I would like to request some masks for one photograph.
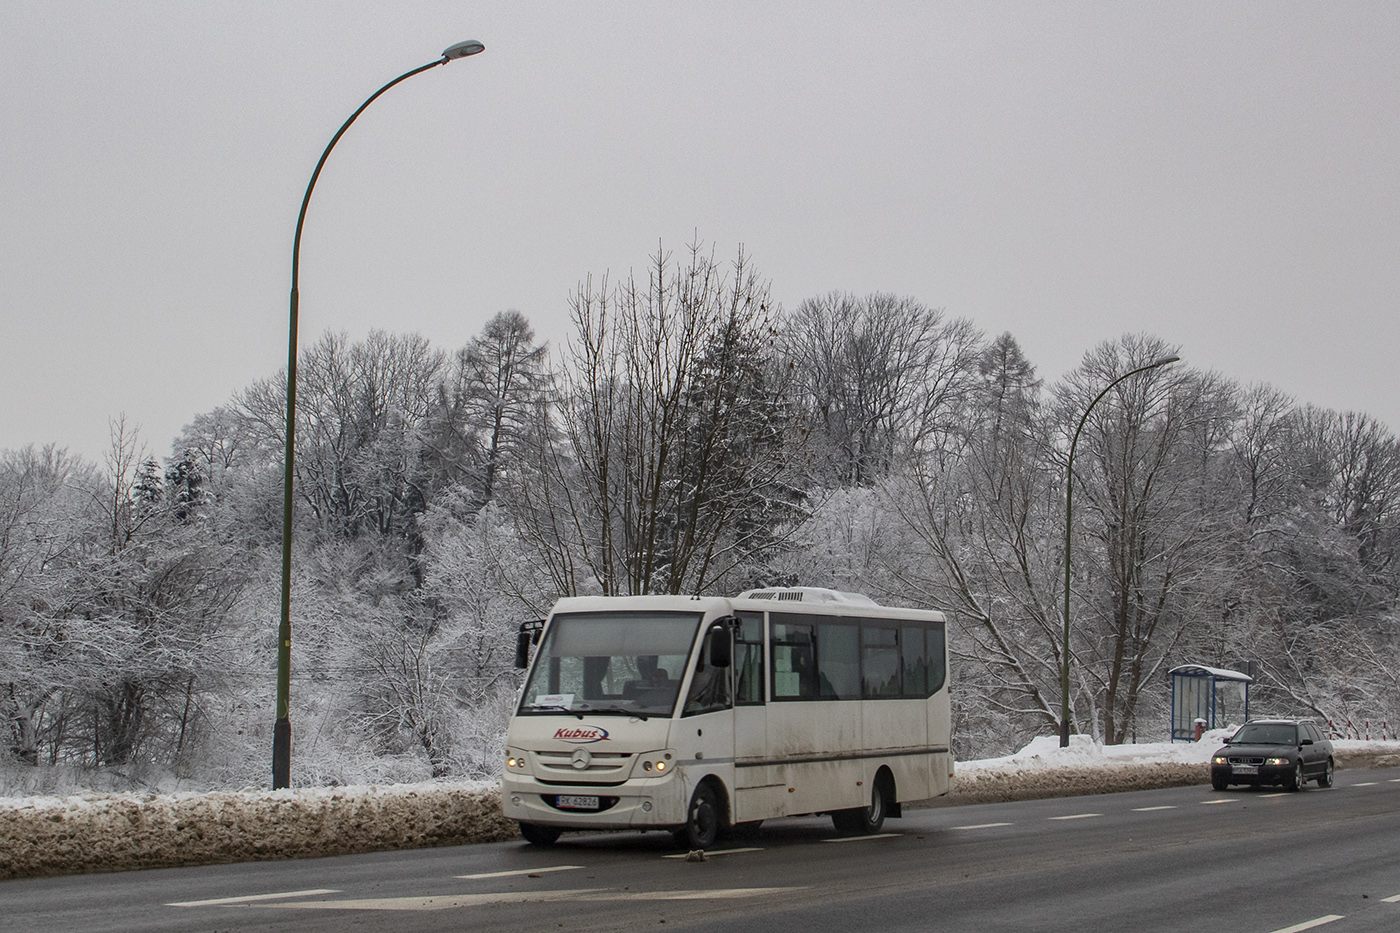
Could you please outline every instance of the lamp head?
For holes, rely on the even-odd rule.
[[[484,50],[484,44],[476,40],[468,40],[454,44],[443,51],[443,61],[445,62],[477,54]]]

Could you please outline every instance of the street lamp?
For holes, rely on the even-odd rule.
[[[1114,386],[1135,375],[1178,361],[1179,357],[1172,354],[1132,370],[1112,380],[1093,400],[1085,410],[1074,432],[1069,452],[1066,480],[1066,508],[1065,527],[1063,640],[1060,673],[1062,702],[1061,707],[1060,748],[1068,747],[1070,732],[1070,710],[1069,689],[1070,667],[1070,637],[1071,633],[1070,610],[1071,556],[1073,469],[1075,451],[1080,434],[1093,408]]]
[[[373,94],[346,120],[327,145],[312,174],[302,202],[295,232],[292,258],[288,349],[281,586],[281,612],[278,638],[276,711],[272,761],[273,789],[290,787],[290,759],[291,729],[289,715],[290,655],[291,644],[290,597],[296,382],[298,347],[298,281],[300,244],[309,201],[316,182],[331,151],[349,127],[371,103],[395,85],[415,75],[451,61],[482,52],[485,46],[475,39],[448,46],[439,59],[409,71],[386,84]]]

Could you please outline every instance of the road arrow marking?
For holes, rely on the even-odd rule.
[[[172,907],[192,907],[215,906],[266,901],[280,899],[308,897],[327,894],[340,893],[340,889],[310,889],[296,891],[231,897],[193,901],[168,903],[163,906]]]
[[[1271,933],[1300,933],[1305,930],[1311,929],[1337,920],[1344,919],[1344,915],[1327,915],[1318,918],[1274,931]]]
[[[539,874],[580,869],[584,866],[570,865],[555,866],[493,872],[454,876],[460,879],[470,880]]]
[[[706,858],[724,855],[750,852],[763,851],[762,847],[739,847],[725,850],[705,850]],[[663,858],[672,859],[685,859],[689,857],[689,853],[676,853],[662,856]]]
[[[903,835],[900,833],[880,833],[880,834],[822,839],[821,841],[825,843],[843,843],[893,837]]]
[[[407,911],[432,911],[497,904],[551,901],[702,900],[752,898],[805,890],[801,887],[759,887],[749,888],[654,891],[609,891],[597,889],[583,889],[531,892],[507,892],[455,895],[402,897],[273,903],[266,906],[287,909]]]

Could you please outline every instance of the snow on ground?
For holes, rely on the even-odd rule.
[[[269,791],[162,794],[88,794],[0,799],[0,878],[335,855],[349,853],[518,839],[514,823],[501,818],[496,784],[492,782],[435,782],[418,784],[350,786]],[[1208,779],[1206,764],[1229,730],[1219,730],[1194,743],[1103,746],[1083,736],[1072,736],[1069,748],[1058,748],[1058,737],[1038,738],[1010,757],[957,763],[954,791],[925,805],[940,806],[1204,784]],[[1400,767],[1400,742],[1334,741],[1338,767]]]

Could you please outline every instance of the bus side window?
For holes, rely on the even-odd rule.
[[[867,624],[862,627],[862,668],[861,695],[866,698],[885,697],[898,697],[903,692],[901,682],[900,657],[897,629]]]
[[[819,675],[819,692],[824,699],[859,699],[861,690],[860,677],[860,628],[855,624],[833,621],[818,624],[817,659]]]
[[[813,652],[813,625],[806,623],[776,623],[772,625],[773,637],[773,694],[775,699],[808,699],[817,697],[816,674]]]
[[[915,697],[925,697],[929,695],[929,658],[926,640],[927,627],[920,625],[905,625],[901,630],[901,654],[903,665],[904,695]]]
[[[735,630],[735,652],[734,669],[737,682],[735,702],[741,705],[760,705],[764,703],[764,675],[762,615],[757,613],[738,613],[739,623]]]
[[[931,695],[944,688],[946,677],[945,624],[937,623],[930,626],[927,630],[929,668],[927,690],[927,695]]]

